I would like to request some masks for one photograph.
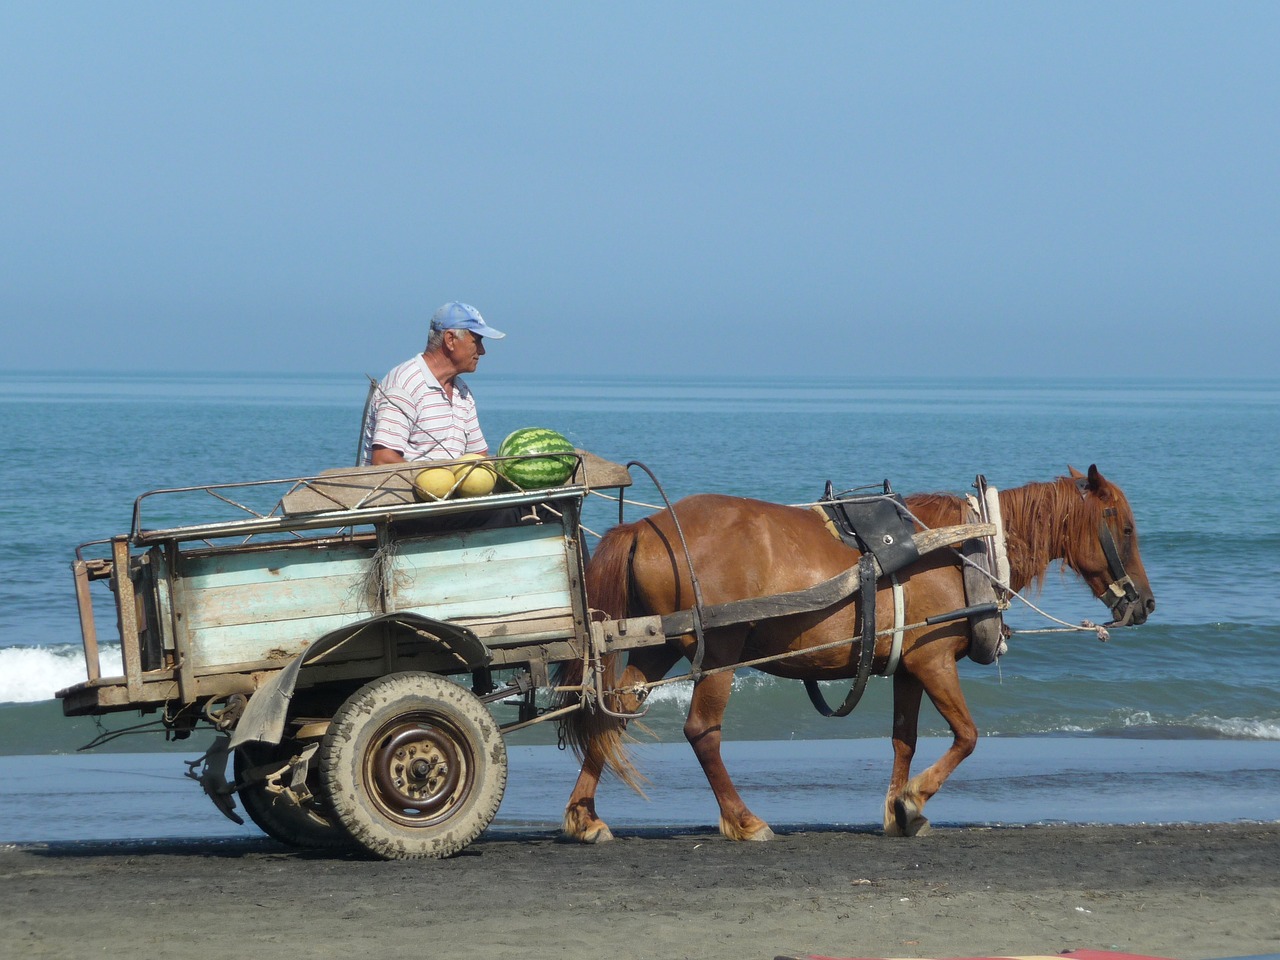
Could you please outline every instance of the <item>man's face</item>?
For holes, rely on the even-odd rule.
[[[451,330],[446,333],[445,344],[449,351],[450,358],[459,373],[471,372],[476,369],[479,358],[485,354],[485,349],[482,337],[469,331],[461,330]]]

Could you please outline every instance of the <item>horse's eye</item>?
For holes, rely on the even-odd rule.
[[[1123,529],[1123,534],[1127,537],[1132,536],[1134,531],[1132,526],[1125,526]]]

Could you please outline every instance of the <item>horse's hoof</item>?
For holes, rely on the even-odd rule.
[[[614,837],[607,825],[602,823],[599,827],[585,832],[580,838],[580,842],[587,844],[596,844],[609,842],[614,840]]]
[[[571,818],[566,818],[562,825],[561,840],[568,842],[576,842],[586,844],[594,844],[612,841],[614,838],[606,823],[599,820],[589,821],[585,823],[574,823]]]
[[[932,830],[928,820],[921,814],[919,805],[913,801],[898,798],[894,801],[893,808],[894,813],[893,830],[886,823],[886,834],[890,836],[910,837],[926,835]]]
[[[730,840],[739,841],[759,842],[768,841],[774,839],[774,834],[768,824],[756,818],[752,818],[758,825],[753,829],[737,823],[732,823],[722,817],[719,826],[721,835]]]
[[[893,835],[902,837],[909,835],[907,831],[910,820],[910,813],[908,810],[906,802],[900,798],[896,798],[893,803],[894,825],[896,829]]]

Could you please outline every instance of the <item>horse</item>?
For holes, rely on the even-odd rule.
[[[717,494],[699,494],[677,501],[671,509],[610,529],[598,543],[585,572],[590,606],[611,618],[670,614],[694,606],[694,597],[709,605],[788,592],[812,586],[855,566],[861,554],[833,535],[815,510]],[[906,631],[893,681],[893,762],[884,808],[884,832],[891,836],[917,836],[930,830],[924,807],[976,745],[978,732],[960,687],[957,663],[969,650],[972,630],[966,618],[922,626],[927,618],[966,607],[962,568],[957,553],[944,548],[925,554],[896,574],[904,592]],[[1141,625],[1154,610],[1155,600],[1139,552],[1133,512],[1124,493],[1091,465],[1086,475],[1069,467],[1069,475],[998,492],[1013,591],[1042,584],[1051,563],[1059,560],[1111,607],[1114,625]],[[606,655],[599,666],[603,677],[617,680],[606,693],[612,710],[591,709],[590,703],[561,719],[562,734],[583,763],[563,817],[564,838],[590,843],[611,840],[613,834],[596,812],[595,793],[606,768],[642,795],[643,778],[628,756],[625,714],[636,714],[649,684],[665,676],[681,657],[694,661],[698,640],[691,632],[660,645]],[[703,672],[788,652],[796,654],[756,667],[779,678],[822,681],[855,677],[860,654],[858,598],[856,592],[826,609],[707,629],[700,652]],[[734,671],[697,673],[684,730],[719,804],[719,833],[731,840],[769,840],[773,830],[745,806],[721,758],[721,724],[732,689]],[[951,745],[935,763],[911,778],[922,696],[927,695],[952,732]],[[911,515],[926,528],[966,523],[964,497],[920,493],[904,499]],[[890,656],[893,611],[884,577],[877,586],[874,668],[882,672]],[[584,662],[561,664],[561,688],[583,681]]]

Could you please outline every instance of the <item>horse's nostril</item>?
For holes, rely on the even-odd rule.
[[[1148,614],[1152,613],[1156,608],[1156,603],[1153,597],[1146,601],[1145,606]]]

